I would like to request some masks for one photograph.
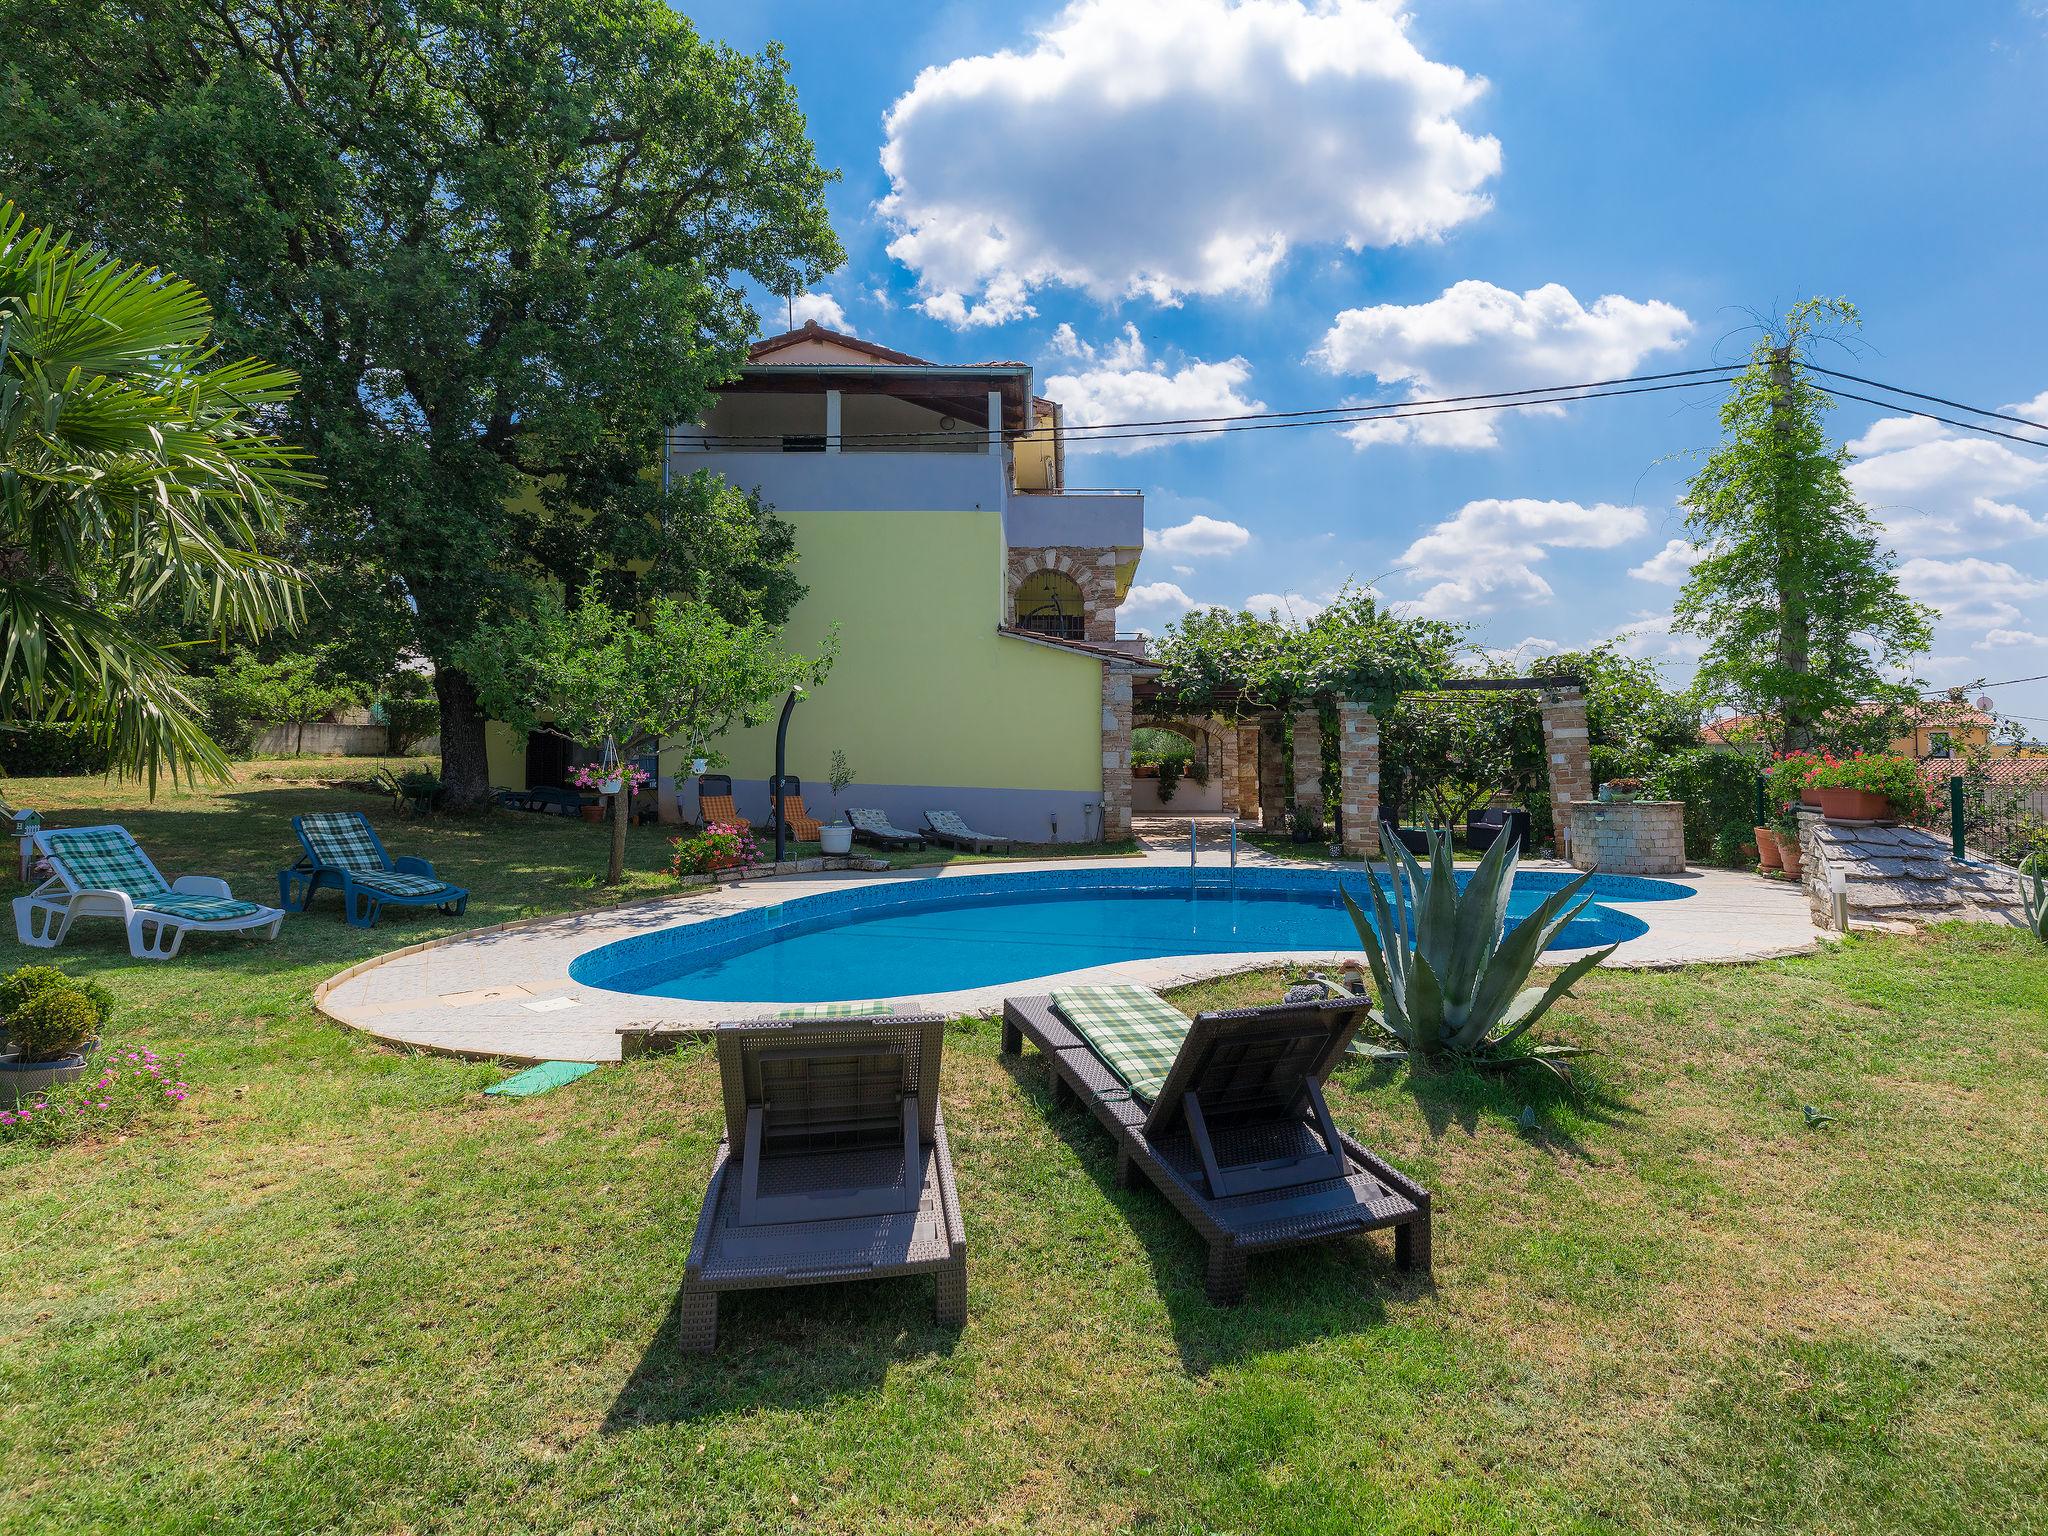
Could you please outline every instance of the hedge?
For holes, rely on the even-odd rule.
[[[35,723],[0,731],[0,770],[11,776],[89,776],[105,774],[111,768],[111,752],[104,742],[94,739],[91,728],[77,723]]]
[[[1743,754],[1703,746],[1674,754],[1656,765],[1648,775],[1653,795],[1684,802],[1684,835],[1687,858],[1696,862],[1737,863],[1739,845],[1750,841],[1753,833],[1757,774],[1755,762]]]

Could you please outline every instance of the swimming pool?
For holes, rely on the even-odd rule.
[[[1369,910],[1363,872],[1265,868],[1187,870],[1139,867],[1025,872],[876,882],[627,938],[577,956],[569,977],[586,986],[637,995],[716,1002],[819,1002],[921,995],[983,987],[1133,960],[1177,956],[1304,951],[1325,954],[1357,950],[1357,936],[1339,897],[1340,881]],[[1634,938],[1648,931],[1643,919],[1604,904],[1678,899],[1693,895],[1687,886],[1641,876],[1595,876],[1584,892],[1595,902],[1557,938],[1553,949],[1578,949]],[[1508,911],[1513,922],[1572,877],[1560,871],[1519,873]]]

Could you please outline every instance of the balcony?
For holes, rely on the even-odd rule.
[[[667,462],[670,476],[683,477],[701,470],[715,473],[741,489],[757,491],[771,507],[783,512],[997,510],[1004,506],[1006,473],[1003,461],[986,452],[887,452],[749,451],[696,447],[686,440],[671,442]]]
[[[1143,543],[1144,498],[1140,490],[1088,490],[1049,492],[1014,492],[1009,496],[1005,520],[1006,541],[1011,548],[1070,547],[1140,549]]]

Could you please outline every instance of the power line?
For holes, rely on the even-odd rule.
[[[1972,422],[1958,420],[1908,406],[1856,394],[1836,388],[1826,391],[1837,398],[1857,401],[1875,406],[1881,409],[1917,417],[1962,429],[2019,443],[2036,448],[2048,447],[2041,439],[2024,437]]]
[[[1811,363],[1803,363],[1809,371],[1865,385],[1889,393],[1904,395],[1959,410],[2048,432],[2048,425],[2015,415],[1971,406],[1960,402],[1821,367]]]
[[[1603,388],[1593,384],[1554,386],[1542,390],[1502,391],[1498,395],[1447,397],[1442,400],[1391,402],[1282,413],[1255,413],[1184,420],[1213,422],[1217,425],[1172,427],[1170,421],[1063,425],[1061,437],[1095,443],[1367,423],[1433,415],[1544,406],[1729,383],[1735,375],[1727,369],[1689,370],[1685,373],[1709,372],[1714,376],[1629,388]],[[821,445],[836,440],[842,444],[868,441],[959,442],[970,434],[929,431],[823,434],[706,434],[720,444],[781,443],[787,435],[805,436]],[[694,440],[691,434],[670,434],[671,443]],[[1455,400],[1479,401],[1473,404],[1450,404]],[[1125,426],[1147,430],[1124,431]]]

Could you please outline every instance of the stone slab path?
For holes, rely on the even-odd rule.
[[[568,977],[572,959],[590,949],[654,929],[696,922],[860,883],[957,878],[1015,869],[1102,868],[1104,859],[962,864],[878,874],[836,873],[759,880],[600,911],[526,921],[389,952],[344,971],[317,989],[314,1002],[327,1016],[389,1042],[455,1054],[519,1062],[618,1060],[618,1029],[629,1026],[706,1027],[722,1019],[768,1014],[777,1004],[710,1004],[626,994],[584,986]],[[1687,900],[1608,904],[1644,918],[1650,932],[1623,944],[1608,964],[1625,968],[1664,968],[1693,963],[1749,960],[1799,952],[1817,940],[1799,887],[1727,871],[1695,871],[1674,879],[1695,889]],[[1142,959],[1061,975],[1062,982],[1119,981],[1161,987],[1277,963],[1337,963],[1343,956],[1295,952]],[[995,1012],[1005,995],[1047,990],[1051,977],[897,1000],[905,1009],[963,1014]],[[1147,854],[1143,864],[1186,867],[1186,852]],[[1526,868],[1566,868],[1550,861],[1530,861]],[[1228,862],[1204,852],[1205,867]]]

